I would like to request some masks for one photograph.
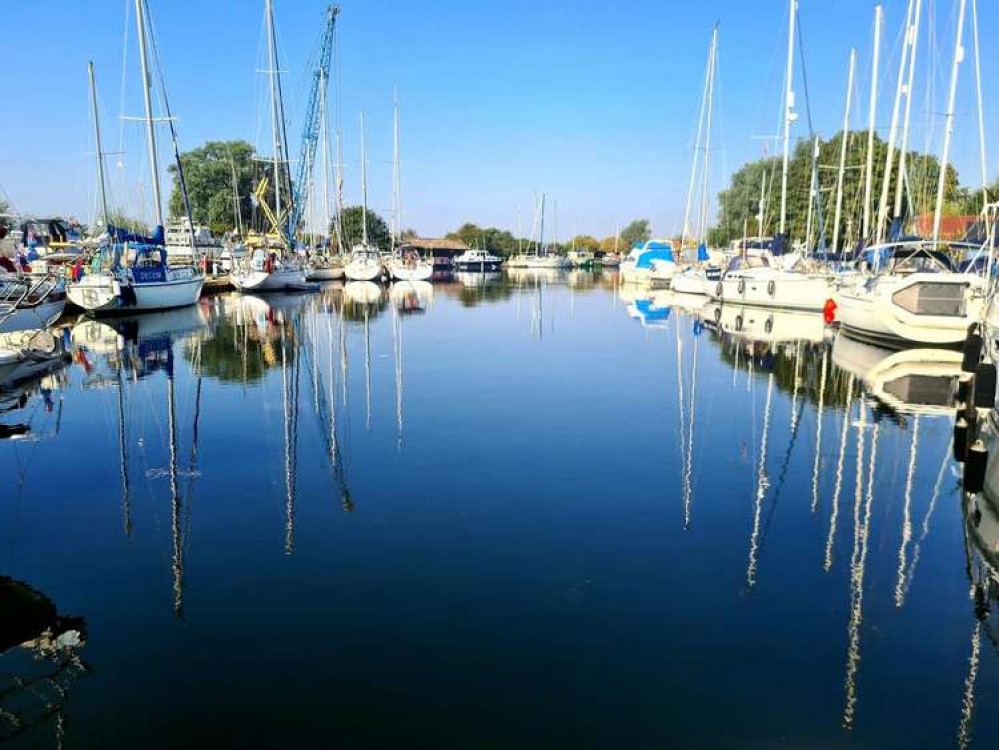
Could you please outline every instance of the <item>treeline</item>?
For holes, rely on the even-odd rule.
[[[709,244],[720,246],[742,237],[744,232],[753,237],[760,232],[758,217],[762,194],[764,236],[778,232],[781,200],[782,159],[776,156],[749,162],[732,175],[728,188],[719,194],[717,223],[709,232]],[[864,185],[868,133],[852,132],[848,139],[839,235],[841,247],[853,246],[863,235]],[[789,164],[787,196],[787,229],[793,242],[805,241],[811,191],[813,142],[801,141],[794,149]],[[907,162],[903,212],[911,221],[917,215],[934,212],[940,169],[939,160],[933,155],[910,151],[906,155]],[[843,136],[842,132],[819,143],[818,180],[823,232],[827,246],[831,246],[834,230],[836,189]],[[957,171],[949,165],[946,172],[944,213],[949,214],[975,214],[981,211],[981,192],[960,187]],[[871,202],[872,230],[876,221],[885,174],[887,143],[876,135],[874,139]],[[899,155],[896,151],[889,189],[888,216],[892,216],[897,185]],[[819,212],[814,212],[809,246],[818,245]]]
[[[458,240],[471,247],[485,250],[502,257],[509,257],[522,252],[530,252],[537,244],[537,238],[519,238],[509,231],[493,227],[481,227],[471,222],[467,222],[455,231],[446,235],[448,239]],[[615,251],[626,252],[635,244],[648,240],[651,235],[650,222],[645,219],[636,219],[629,223],[617,237],[613,235],[599,239],[589,235],[579,235],[566,241],[556,243],[547,238],[545,244],[551,251],[565,253],[574,247],[578,251],[587,251],[595,253],[610,253]]]

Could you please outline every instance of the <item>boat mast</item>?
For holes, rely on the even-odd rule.
[[[910,56],[906,89],[906,103],[900,148],[899,167],[899,173],[896,187],[893,219],[898,219],[902,214],[902,204],[904,185],[907,175],[906,167],[913,86],[920,25],[922,0],[916,0],[913,24],[908,31],[911,38],[910,43]]]
[[[786,224],[787,200],[787,187],[789,171],[790,145],[790,128],[796,117],[794,109],[793,71],[795,27],[797,8],[797,0],[790,0],[788,46],[787,63],[786,67],[784,127],[781,202],[779,229],[781,235],[785,234]]]
[[[715,37],[717,33],[717,23],[709,47],[709,53],[705,71],[705,79],[696,132],[696,136],[691,163],[691,169],[683,223],[681,235],[681,250],[689,233],[690,219],[698,164],[708,97],[709,83],[714,52]]]
[[[366,149],[365,122],[364,112],[362,111],[360,115],[361,143],[361,161],[362,183],[362,243],[366,249],[368,242],[367,209]]]
[[[243,235],[243,231],[240,208],[240,202],[237,177],[234,159],[230,149],[229,157],[232,177],[233,201],[235,224],[235,228],[241,238]]]
[[[856,47],[850,51],[847,95],[843,123],[839,166],[838,170],[832,250],[836,252],[839,248],[839,237],[841,221],[845,169],[850,131],[850,117],[857,52]]]
[[[96,148],[96,156],[101,204],[101,215],[102,223],[106,225],[109,220],[107,200],[101,133],[97,101],[95,76],[93,61],[88,61],[88,71]]]
[[[706,124],[704,136],[704,152],[702,168],[702,178],[701,209],[699,231],[699,244],[704,244],[706,239],[706,231],[708,204],[708,186],[710,143],[713,108],[713,96],[717,64],[717,53],[719,29],[719,23],[716,22],[712,36],[709,70],[709,85],[707,93],[707,103]]]
[[[894,161],[894,149],[898,126],[899,112],[901,100],[904,90],[904,78],[910,40],[908,31],[911,26],[914,9],[914,0],[908,1],[902,50],[900,57],[895,97],[887,147],[886,163],[882,183],[882,189],[878,211],[877,228],[877,242],[883,242],[887,216],[891,177]]]
[[[983,195],[982,211],[984,216],[989,204],[986,147],[984,123],[984,115],[982,103],[982,85],[980,63],[980,51],[977,4],[977,0],[972,0],[972,13],[973,35],[975,54],[976,95],[980,148],[980,165]]]
[[[540,223],[540,235],[539,254],[543,253],[544,245],[544,229],[545,207],[546,197],[545,193],[542,193],[541,200]]]
[[[950,148],[954,129],[955,107],[960,65],[964,58],[963,35],[967,0],[959,0],[956,37],[950,82],[949,94],[945,128],[943,150],[940,162],[940,169],[934,217],[933,242],[939,242],[939,238]]]
[[[819,194],[818,171],[818,167],[820,151],[820,140],[818,136],[814,136],[814,142],[812,160],[812,168],[810,177],[809,196],[806,225],[805,244],[806,253],[810,245],[816,201]]]
[[[275,31],[273,17],[273,0],[266,0],[266,22],[268,42],[268,50],[272,119],[273,157],[274,186],[275,194],[275,214],[280,225],[282,212],[281,193],[281,166],[283,159],[282,141],[281,134],[282,128],[280,122],[281,117],[280,90]],[[282,227],[278,227],[279,233]]]
[[[763,171],[761,182],[760,200],[757,217],[758,223],[758,237],[762,239],[764,234],[765,205],[766,191],[766,182],[767,175],[765,170]]]
[[[400,132],[398,95],[394,93],[393,110],[394,125],[393,132],[393,178],[392,219],[393,223],[392,232],[394,246],[399,243],[401,232],[401,175],[400,152]]]
[[[881,36],[883,21],[883,8],[880,4],[875,7],[874,30],[874,42],[871,73],[871,81],[869,107],[869,115],[864,194],[863,221],[863,235],[866,242],[871,236],[871,204],[873,188],[873,170],[875,126],[878,86],[878,73],[880,56]]]
[[[154,207],[156,222],[159,227],[164,225],[159,177],[151,94],[151,79],[148,68],[144,0],[135,0],[135,9],[143,84],[144,102],[146,116],[147,134],[153,192]]]

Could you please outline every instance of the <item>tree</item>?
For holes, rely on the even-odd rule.
[[[599,251],[605,253],[612,253],[620,249],[620,241],[618,236],[610,236],[600,240]]]
[[[649,240],[651,236],[650,223],[648,219],[636,219],[629,223],[620,233],[620,240],[621,248],[626,251],[629,250],[637,244],[643,243]]]
[[[255,227],[254,217],[253,194],[262,163],[254,161],[255,149],[250,143],[238,141],[210,141],[200,148],[181,154],[181,161],[194,220],[209,227],[213,233],[220,235],[235,228],[233,182],[233,170],[235,170],[240,217],[244,227]],[[175,163],[168,168],[173,178],[173,188],[168,209],[172,217],[182,217],[186,213]],[[273,206],[274,195],[272,179],[266,199]],[[258,218],[259,228],[267,229]]]
[[[352,247],[362,242],[364,209],[359,206],[352,206],[343,208],[342,220],[344,236],[342,245],[349,251]],[[367,233],[369,243],[382,251],[390,251],[392,247],[392,239],[390,230],[383,218],[369,209],[366,214],[367,218]],[[335,238],[336,232],[335,222],[330,229],[330,235]]]
[[[766,237],[779,231],[782,161],[775,156],[748,163],[732,175],[729,187],[719,195],[718,224],[709,231],[709,241],[715,245],[723,245],[744,235],[755,236],[761,233],[758,218],[761,200],[761,186],[765,185],[762,234]],[[852,246],[859,240],[863,230],[865,165],[867,148],[867,132],[850,133],[848,142],[840,229],[841,246]],[[787,196],[787,230],[792,241],[805,241],[809,209],[813,144],[802,140],[795,146],[789,165]],[[907,156],[906,204],[911,216],[934,211],[940,162],[932,155],[910,152]],[[819,143],[819,191],[825,240],[830,245],[834,234],[835,200],[838,169],[827,167],[839,164],[843,133],[838,133],[830,139]],[[873,154],[873,189],[870,212],[872,227],[876,224],[887,155],[887,143],[875,135]],[[956,211],[962,197],[956,170],[948,166],[944,200],[948,211]],[[892,212],[898,177],[897,155],[889,188],[889,217]],[[818,244],[819,218],[813,207],[812,234],[807,243],[811,248]]]
[[[569,242],[570,246],[575,245],[576,249],[580,251],[596,252],[601,249],[601,243],[594,237],[586,235],[578,235]]]
[[[466,222],[457,230],[448,234],[446,238],[458,240],[471,247],[475,247],[503,257],[507,257],[527,248],[529,244],[527,240],[518,240],[511,232],[493,227],[483,228],[471,222]]]

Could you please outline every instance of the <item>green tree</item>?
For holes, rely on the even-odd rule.
[[[616,249],[620,251],[620,240],[618,236],[610,236],[602,239],[599,244],[599,251],[605,253],[613,253]]]
[[[575,245],[577,251],[597,252],[601,249],[601,245],[600,241],[593,237],[588,235],[578,235],[570,241],[569,246]]]
[[[349,251],[353,246],[361,243],[363,236],[363,224],[364,210],[359,206],[352,206],[343,208],[342,220],[344,236],[343,241],[344,248]],[[381,250],[386,252],[392,250],[392,239],[390,230],[383,218],[369,209],[367,213],[367,231],[369,243]],[[330,234],[335,238],[336,232],[335,223],[331,228]]]
[[[0,196],[0,226],[9,229],[14,225],[14,219],[11,215],[11,206],[9,202]]]
[[[626,252],[631,249],[634,245],[646,242],[650,239],[651,235],[650,222],[646,219],[636,219],[629,223],[620,233],[620,240],[621,250]]]
[[[470,222],[466,222],[457,230],[448,234],[446,238],[458,240],[471,247],[482,249],[502,257],[506,257],[518,253],[522,247],[525,251],[530,243],[526,240],[518,240],[511,232],[493,227],[484,228]]]
[[[781,200],[781,160],[775,156],[748,163],[732,175],[729,187],[719,195],[719,213],[717,223],[709,233],[710,244],[723,245],[746,234],[754,237],[761,233],[758,219],[761,199],[764,205],[762,234],[768,236],[778,232]],[[844,181],[841,223],[839,232],[841,247],[856,244],[862,233],[864,209],[864,181],[868,134],[856,132],[849,135]],[[787,196],[787,230],[792,241],[805,241],[809,208],[813,144],[802,140],[794,149],[789,164]],[[937,157],[910,151],[906,156],[908,177],[906,199],[911,211],[910,217],[933,210],[940,167]],[[836,183],[843,135],[838,133],[830,139],[819,143],[819,193],[826,244],[831,244],[834,228]],[[875,134],[873,154],[873,189],[870,212],[872,224],[876,223],[887,158],[887,144]],[[947,171],[945,194],[948,211],[957,211],[962,196],[956,171],[951,165]],[[889,190],[889,215],[892,211],[898,176],[898,158],[896,154]],[[809,247],[817,244],[819,222],[817,212],[813,214],[812,234],[808,241]]]
[[[252,198],[262,162],[254,162],[255,150],[250,143],[238,141],[210,141],[200,148],[181,154],[181,160],[193,217],[196,222],[209,226],[213,233],[220,235],[235,228],[233,176],[235,170],[240,216],[244,227],[268,228],[261,223],[261,217],[255,217]],[[173,188],[168,209],[172,217],[183,217],[185,212],[176,165],[171,164],[169,170],[173,178]],[[266,198],[273,205],[273,179]]]

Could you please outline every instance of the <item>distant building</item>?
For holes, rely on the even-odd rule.
[[[968,232],[978,221],[980,217],[976,215],[946,215],[941,217],[940,240],[957,240],[965,237]],[[934,214],[928,213],[917,216],[915,222],[915,231],[920,237],[932,238],[934,231]]]

